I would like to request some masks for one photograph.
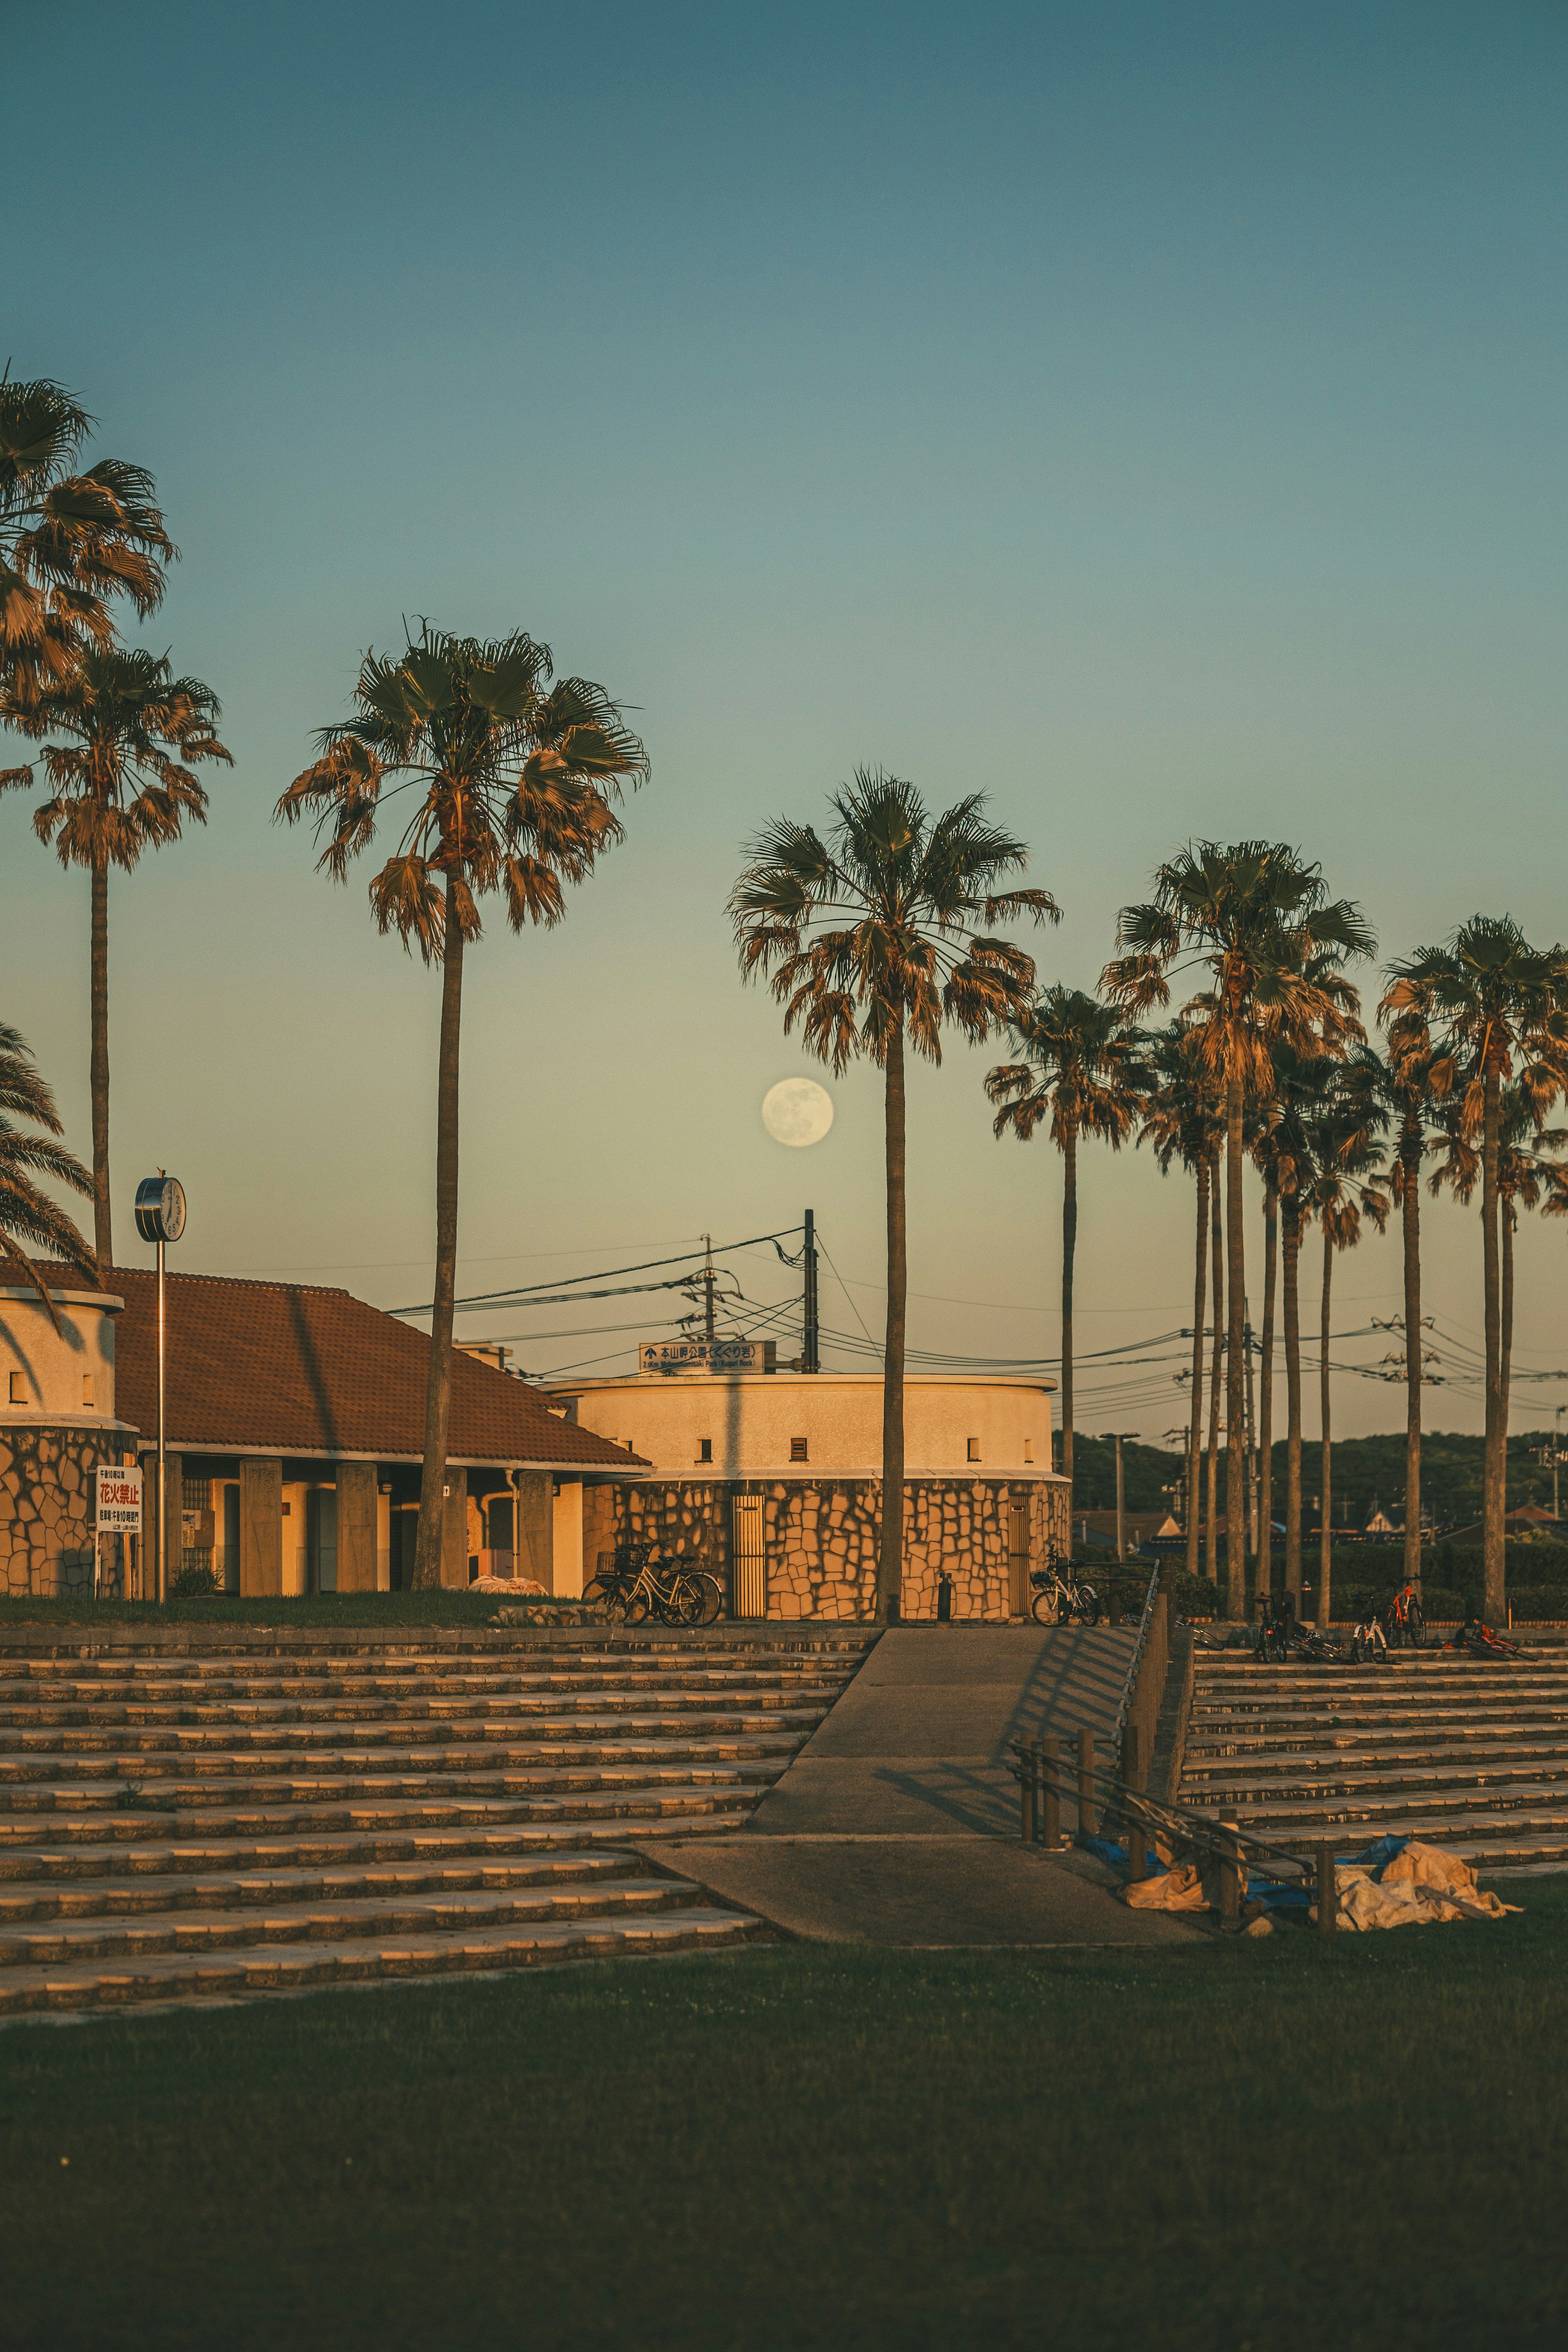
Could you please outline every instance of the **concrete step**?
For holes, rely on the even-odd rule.
[[[1529,1812],[1539,1830],[1568,1832],[1568,1801],[1562,1788],[1521,1785],[1487,1792],[1483,1803],[1478,1803],[1478,1792],[1473,1786],[1415,1801],[1397,1794],[1383,1798],[1348,1794],[1342,1797],[1289,1799],[1237,1808],[1213,1803],[1194,1809],[1237,1821],[1265,1837],[1288,1829],[1291,1840],[1310,1836],[1314,1822],[1331,1825],[1348,1822],[1426,1836],[1428,1828],[1414,1825],[1461,1820],[1471,1822],[1512,1819],[1516,1828],[1519,1815]]]
[[[164,1840],[188,1833],[209,1836],[260,1836],[308,1827],[320,1831],[454,1826],[479,1818],[498,1823],[572,1822],[586,1828],[596,1821],[693,1818],[752,1809],[764,1783],[738,1777],[700,1789],[679,1782],[669,1788],[576,1792],[571,1801],[469,1792],[447,1783],[428,1794],[395,1795],[361,1790],[331,1800],[286,1795],[269,1804],[249,1790],[250,1803],[189,1807],[179,1803],[71,1811],[65,1808],[80,1804],[80,1789],[62,1790],[62,1807],[0,1816],[0,1849],[44,1843]]]
[[[760,1931],[761,1923],[747,1915],[695,1907],[622,1918],[589,1916],[452,1931],[253,1946],[234,1951],[156,1953],[98,1963],[88,1961],[32,1964],[0,1969],[0,2014],[85,2010],[175,2000],[229,1998],[339,1985],[527,1968],[559,1961],[733,1946]]]
[[[166,1771],[240,1774],[286,1770],[300,1758],[320,1769],[359,1769],[368,1761],[384,1769],[416,1764],[437,1769],[449,1759],[456,1768],[479,1759],[553,1754],[583,1745],[671,1744],[721,1740],[767,1741],[774,1750],[798,1746],[823,1718],[823,1710],[804,1711],[572,1716],[556,1722],[459,1721],[443,1725],[279,1727],[210,1726],[107,1735],[34,1732],[15,1736],[10,1748],[0,1748],[0,1803],[6,1790],[46,1778],[149,1778]]]
[[[451,1810],[458,1818],[408,1822],[401,1808],[385,1808],[385,1817],[354,1830],[301,1810],[269,1833],[230,1836],[206,1835],[205,1822],[176,1836],[157,1840],[102,1842],[106,1824],[98,1817],[38,1824],[51,1837],[63,1828],[80,1833],[59,1842],[0,1850],[0,1888],[41,1883],[60,1885],[112,1878],[119,1883],[146,1874],[382,1867],[403,1862],[441,1868],[504,1864],[510,1860],[621,1853],[629,1829],[626,1818],[610,1813],[590,1821],[517,1822],[510,1807],[477,1804]],[[633,1826],[638,1845],[690,1835],[690,1817],[679,1811],[656,1817],[637,1816]],[[742,1825],[752,1809],[749,1798],[736,1798],[700,1818],[705,1840]]]
[[[55,1676],[14,1677],[0,1659],[0,1707],[63,1705],[87,1706],[127,1705],[159,1706],[216,1703],[265,1704],[310,1701],[415,1703],[454,1696],[478,1698],[606,1690],[644,1691],[685,1687],[718,1694],[794,1690],[815,1684],[829,1689],[843,1684],[851,1670],[847,1664],[816,1661],[788,1666],[712,1667],[695,1658],[663,1666],[602,1665],[589,1672],[508,1664],[482,1674],[456,1668],[426,1675],[378,1672],[352,1675],[302,1670],[289,1675],[213,1673],[158,1677],[115,1672],[93,1678],[73,1671]]]
[[[1403,1741],[1385,1747],[1371,1743],[1328,1743],[1314,1750],[1286,1748],[1218,1754],[1190,1759],[1184,1769],[1194,1791],[1215,1786],[1240,1787],[1250,1783],[1262,1789],[1358,1770],[1394,1785],[1436,1774],[1472,1780],[1525,1768],[1551,1775],[1568,1770],[1568,1742],[1489,1741],[1411,1745]]]
[[[205,1778],[184,1773],[103,1780],[73,1779],[14,1785],[0,1818],[0,1843],[7,1832],[63,1807],[103,1812],[150,1810],[171,1813],[204,1808],[229,1809],[247,1802],[312,1806],[334,1802],[495,1796],[560,1808],[560,1802],[604,1795],[738,1788],[757,1798],[784,1770],[788,1759],[737,1764],[560,1768],[489,1763],[482,1769],[342,1769]]]
[[[371,1937],[457,1933],[588,1916],[609,1919],[627,1912],[656,1913],[679,1908],[694,1901],[700,1890],[682,1880],[644,1877],[596,1884],[408,1894],[395,1890],[363,1896],[188,1908],[155,1913],[106,1913],[96,1916],[0,1926],[0,1989],[9,1968],[173,1953],[238,1949],[257,1945],[356,1941]]]
[[[233,1868],[215,1870],[209,1863],[185,1870],[124,1872],[8,1880],[0,1884],[0,1929],[41,1921],[194,1910],[217,1910],[289,1902],[343,1902],[392,1895],[401,1896],[528,1888],[588,1888],[637,1874],[642,1866],[634,1853],[610,1849],[605,1851],[426,1858],[309,1867],[269,1867],[253,1853],[237,1855]]]

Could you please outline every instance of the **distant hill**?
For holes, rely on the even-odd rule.
[[[1334,1526],[1363,1527],[1376,1503],[1392,1511],[1403,1508],[1405,1436],[1400,1433],[1334,1441],[1332,1448],[1332,1516]],[[1422,1442],[1422,1504],[1441,1524],[1458,1525],[1480,1518],[1485,1441],[1479,1435],[1429,1432]],[[1127,1509],[1144,1513],[1170,1507],[1184,1465],[1181,1453],[1127,1441],[1123,1445]],[[1516,1433],[1509,1442],[1508,1507],[1531,1500],[1551,1508],[1552,1468],[1537,1457],[1552,1443],[1549,1432]],[[1114,1447],[1109,1441],[1077,1436],[1075,1440],[1075,1507],[1080,1510],[1113,1509],[1115,1502]],[[1321,1487],[1320,1447],[1314,1440],[1302,1445],[1303,1509],[1311,1517]],[[1286,1448],[1282,1440],[1273,1447],[1273,1474],[1277,1493],[1282,1501]],[[1223,1456],[1220,1473],[1222,1510],[1225,1477]],[[1568,1501],[1567,1474],[1562,1486]]]

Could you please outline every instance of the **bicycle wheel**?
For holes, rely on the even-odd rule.
[[[1057,1594],[1049,1589],[1037,1591],[1033,1598],[1031,1612],[1035,1622],[1044,1624],[1058,1622]]]
[[[1076,1612],[1085,1627],[1092,1627],[1099,1622],[1100,1611],[1099,1599],[1093,1589],[1085,1584],[1076,1589],[1074,1604]]]
[[[677,1574],[656,1596],[656,1605],[660,1617],[666,1623],[680,1626],[695,1625],[701,1622],[702,1598],[697,1589],[696,1580],[684,1574]]]
[[[721,1616],[723,1606],[723,1590],[717,1578],[708,1571],[700,1571],[689,1580],[699,1597],[699,1613],[694,1622],[703,1626],[714,1623]]]
[[[621,1579],[595,1577],[584,1589],[581,1597],[584,1604],[602,1608],[607,1620],[614,1623],[635,1622],[646,1613],[646,1605],[636,1590]]]

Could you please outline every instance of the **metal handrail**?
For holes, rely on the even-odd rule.
[[[1150,1580],[1121,1701],[1111,1737],[1111,1752],[1119,1753],[1152,1620],[1154,1605],[1160,1591],[1161,1570],[1157,1566]]]

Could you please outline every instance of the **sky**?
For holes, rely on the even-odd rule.
[[[883,1306],[881,1097],[869,1068],[832,1079],[833,1130],[808,1150],[771,1140],[759,1105],[774,1081],[815,1071],[765,993],[741,985],[723,905],[749,838],[776,814],[811,820],[859,762],[910,777],[935,807],[980,789],[1065,913],[1037,942],[1042,980],[1091,987],[1156,863],[1190,837],[1289,839],[1366,910],[1384,959],[1502,910],[1544,943],[1568,932],[1562,908],[1565,14],[1541,0],[1251,5],[682,6],[115,7],[78,0],[6,26],[15,83],[37,101],[9,110],[4,348],[16,375],[62,380],[100,420],[95,450],[150,466],[183,558],[144,639],[217,690],[234,770],[214,772],[210,824],[111,885],[112,1157],[119,1256],[142,1263],[129,1213],[137,1176],[165,1165],[188,1190],[182,1268],[341,1284],[389,1308],[429,1298],[437,979],[374,930],[363,873],[338,887],[270,813],[323,725],[344,715],[363,651],[399,646],[405,619],[490,636],[522,626],[631,708],[653,761],[616,850],[552,930],[514,939],[496,916],[467,967],[460,1296],[623,1266],[820,1221],[829,1328],[876,1334]],[[1026,1360],[1056,1354],[1060,1164],[1048,1144],[993,1140],[981,1080],[998,1051],[955,1046],[910,1089],[910,1341],[924,1350]],[[1185,1413],[1169,1335],[1191,1318],[1191,1188],[1135,1151],[1084,1154],[1077,1345],[1148,1360],[1080,1374],[1079,1425],[1161,1434]],[[35,843],[25,795],[0,800],[4,1015],[28,1037],[87,1155],[87,886]],[[1442,1202],[1427,1214],[1434,1426],[1479,1430],[1479,1223]],[[679,1307],[634,1296],[589,1308],[484,1309],[462,1330],[513,1343],[530,1370],[620,1365]],[[1527,1219],[1521,1233],[1514,1426],[1543,1425],[1568,1382],[1521,1378],[1568,1364],[1568,1226]],[[1336,1269],[1335,1362],[1370,1367],[1398,1344],[1399,1248],[1372,1238]],[[1347,1370],[1334,1393],[1344,1433],[1401,1425],[1401,1392]],[[768,1245],[723,1256],[760,1314],[796,1282]]]

